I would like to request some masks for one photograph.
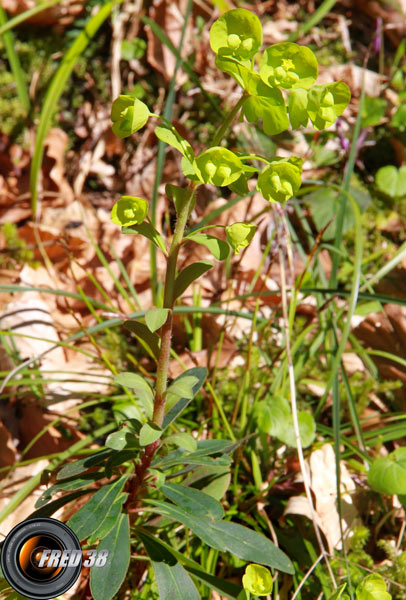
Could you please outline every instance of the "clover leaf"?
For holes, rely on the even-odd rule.
[[[308,91],[308,100],[306,109],[315,129],[319,130],[324,129],[332,125],[336,120],[344,111],[350,101],[351,95],[348,87],[344,82],[340,81],[335,83],[315,85],[312,89]]]
[[[258,177],[257,188],[266,200],[274,202],[279,202],[283,204],[290,198],[296,194],[301,184],[301,170],[298,166],[288,162],[279,161],[272,163],[263,170]]]
[[[111,221],[117,225],[125,226],[123,227],[139,224],[143,222],[148,212],[148,202],[141,198],[129,196],[123,196],[119,201],[114,204],[111,213]]]
[[[231,225],[225,227],[226,235],[227,240],[233,249],[235,254],[239,253],[240,249],[244,248],[248,246],[252,240],[256,231],[257,227],[254,225],[243,222],[238,222]]]
[[[256,15],[249,11],[244,9],[235,9],[227,12],[214,22],[210,30],[210,46],[217,55],[221,50],[223,54],[231,55],[240,60],[249,60],[254,56],[262,44],[262,27],[259,19]]]
[[[242,578],[243,588],[255,596],[264,596],[270,594],[272,591],[273,585],[273,581],[271,573],[266,567],[256,564],[251,564],[246,567],[245,573]]]
[[[113,123],[112,129],[115,135],[120,138],[124,138],[129,136],[143,127],[151,114],[147,106],[142,102],[132,96],[126,95],[120,95],[113,103],[111,113],[111,119]]]
[[[212,147],[201,154],[197,157],[194,164],[196,172],[203,183],[210,183],[216,186],[222,187],[227,186],[237,180],[244,171],[244,166],[241,160],[231,151],[226,148],[220,147]]]
[[[301,46],[297,44],[288,42],[283,42],[271,46],[265,50],[260,63],[260,78],[267,84],[272,86],[286,89],[299,88],[309,88],[313,85],[317,78],[318,72],[318,65],[317,60],[313,52],[305,46]]]
[[[256,73],[252,73],[248,83],[248,91],[251,95],[243,105],[242,111],[248,121],[256,123],[260,119],[262,119],[264,132],[268,135],[276,135],[288,129],[289,123],[285,101],[280,90],[270,87],[264,83]]]

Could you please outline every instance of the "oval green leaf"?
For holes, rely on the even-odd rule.
[[[371,487],[378,492],[391,495],[396,494],[402,495],[406,493],[406,448],[402,447],[394,451],[389,456],[376,459],[372,464],[368,476],[368,482]]]
[[[145,321],[148,328],[152,333],[159,329],[164,325],[167,320],[169,312],[169,308],[152,308],[146,312],[145,317]]]
[[[197,234],[192,234],[186,237],[185,241],[188,240],[194,241],[196,243],[203,245],[208,248],[213,255],[217,260],[223,260],[229,256],[230,249],[227,243],[222,240],[212,236],[202,233],[195,233]]]
[[[144,447],[154,442],[160,438],[163,432],[163,430],[156,425],[152,423],[145,423],[140,430],[139,441],[140,446]]]
[[[174,284],[174,299],[180,297],[190,284],[213,267],[213,263],[206,261],[200,261],[195,263],[188,266],[181,271],[177,277]]]

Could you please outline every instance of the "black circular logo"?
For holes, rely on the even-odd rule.
[[[51,518],[35,518],[24,521],[13,528],[4,541],[1,552],[1,567],[5,578],[11,587],[19,593],[34,599],[43,600],[50,600],[64,593],[71,588],[78,578],[82,567],[82,555],[80,543],[72,530],[63,523]]]

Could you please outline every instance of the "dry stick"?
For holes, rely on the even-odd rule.
[[[285,338],[286,354],[288,366],[291,406],[295,436],[296,440],[298,457],[306,494],[309,504],[313,524],[317,540],[331,578],[334,588],[338,588],[328,559],[328,554],[324,546],[319,527],[316,521],[316,516],[311,493],[310,485],[301,443],[297,410],[295,377],[290,345],[290,336],[288,315],[287,292],[284,259],[281,246],[279,252],[279,256],[281,280],[281,289],[283,316],[283,325],[285,333]]]
[[[317,559],[309,569],[304,576],[295,592],[291,599],[291,600],[295,600],[295,598],[299,595],[300,591],[311,574],[323,557],[323,553],[321,553]]]

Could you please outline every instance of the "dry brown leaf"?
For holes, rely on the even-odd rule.
[[[39,26],[44,26],[61,25],[66,26],[73,22],[83,10],[84,0],[64,0],[58,4],[40,12],[29,19],[28,22],[32,23]],[[2,7],[13,16],[19,14],[37,6],[36,0],[2,0]]]
[[[184,24],[184,15],[186,11],[186,0],[181,0],[177,3],[166,0],[154,0],[153,5],[150,9],[149,14],[150,18],[156,22],[164,31],[174,46],[178,48],[180,43],[182,31]],[[145,27],[148,40],[147,55],[147,59],[150,65],[157,71],[162,74],[166,81],[170,80],[175,72],[176,58],[166,45],[162,44],[156,37],[149,26]],[[182,54],[186,57],[191,35],[191,26],[187,25],[182,47]],[[180,69],[177,75],[177,82],[180,86],[186,81],[187,77]]]
[[[42,172],[48,172],[49,183],[44,179],[43,186],[45,190],[52,191],[57,190],[64,200],[64,204],[70,204],[73,200],[73,192],[65,176],[65,153],[69,138],[66,132],[58,128],[52,128],[46,137],[45,142],[45,149]]]
[[[341,538],[339,516],[337,505],[336,474],[336,462],[334,450],[330,444],[324,444],[320,449],[313,451],[310,455],[310,460],[306,462],[310,468],[310,484],[315,500],[315,517],[318,525],[324,534],[329,548],[329,552],[333,553],[335,548],[341,549]],[[344,535],[353,523],[357,516],[357,512],[353,503],[352,495],[355,491],[355,485],[345,465],[344,461],[340,461],[341,479],[342,525]],[[304,515],[311,520],[312,516],[310,507],[307,497],[301,496],[294,496],[289,498],[284,514],[291,514]]]

